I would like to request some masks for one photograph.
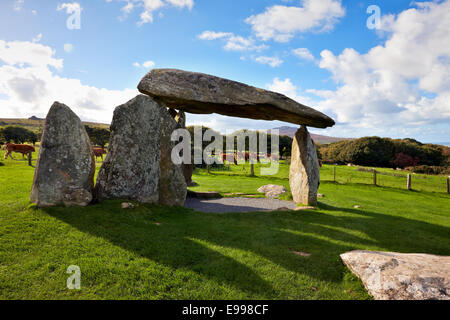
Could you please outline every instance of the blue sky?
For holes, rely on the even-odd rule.
[[[0,117],[28,117],[32,115],[45,116],[53,100],[67,103],[82,119],[100,122],[110,122],[114,108],[137,94],[136,87],[141,77],[152,68],[176,68],[213,74],[286,94],[302,103],[318,109],[336,119],[338,125],[328,130],[311,129],[315,133],[347,137],[376,136],[411,137],[428,142],[449,141],[450,99],[450,1],[418,2],[399,0],[392,1],[286,0],[271,1],[267,0],[226,1],[222,0],[84,0],[76,1],[6,0],[0,2]],[[223,132],[240,128],[265,129],[280,126],[286,123],[237,119],[214,115],[190,115],[187,123],[208,125]],[[370,15],[366,12],[369,5],[378,5],[382,13],[378,29],[369,29],[366,24]],[[81,7],[81,29],[69,30],[65,22],[71,15],[69,8]]]

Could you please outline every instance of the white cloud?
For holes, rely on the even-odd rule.
[[[259,57],[254,57],[254,61],[255,61],[261,64],[267,64],[271,66],[272,67],[277,67],[283,64],[283,60],[282,60],[277,57],[257,56]]]
[[[62,47],[64,47],[64,51],[68,53],[72,53],[74,49],[74,46],[72,44],[68,43],[67,43]]]
[[[205,31],[199,35],[198,36],[199,39],[204,40],[214,40],[224,38],[228,38],[233,36],[233,33],[225,32],[224,32]]]
[[[133,63],[133,66],[137,68],[148,68],[146,69],[153,68],[155,66],[155,62],[151,61],[146,61],[141,64],[137,62]]]
[[[165,0],[169,3],[177,7],[181,8],[186,7],[190,10],[192,9],[194,5],[194,1],[192,0]]]
[[[39,33],[36,37],[32,39],[32,42],[39,42],[42,38],[43,34],[42,36],[42,33]]]
[[[155,63],[152,61],[147,61],[143,63],[143,67],[147,68],[151,68],[155,66]]]
[[[129,100],[137,94],[136,89],[111,90],[84,85],[77,79],[61,77],[58,72],[63,69],[63,60],[55,58],[55,52],[49,47],[38,43],[13,41],[15,42],[6,42],[0,39],[0,61],[4,63],[0,67],[0,110],[3,117],[28,117],[32,115],[45,116],[54,101],[59,101],[66,104],[74,110],[82,119],[107,123],[111,121],[113,111],[116,106]]]
[[[340,123],[347,123],[348,127],[366,128],[386,134],[391,131],[403,128],[450,122],[450,32],[450,0],[438,3],[434,2],[418,3],[416,8],[407,9],[396,16],[391,15],[383,17],[382,24],[383,30],[388,37],[384,44],[375,47],[363,54],[347,47],[340,55],[334,55],[330,50],[324,50],[321,54],[320,67],[330,71],[338,86],[336,91],[325,91],[309,90],[325,99],[318,104],[320,109],[335,116]]]
[[[24,4],[24,0],[15,0],[13,6],[14,11],[21,11],[22,8]]]
[[[266,87],[269,90],[286,95],[288,97],[302,104],[311,106],[316,103],[312,99],[306,96],[298,94],[299,90],[291,81],[291,79],[287,78],[285,80],[281,80],[276,77],[271,84],[267,84]]]
[[[342,6],[340,0],[302,0],[302,7],[292,6],[287,6],[277,5],[266,8],[266,12],[248,17],[245,21],[252,26],[252,29],[256,36],[265,41],[272,39],[278,42],[288,42],[298,33],[303,33],[311,31],[321,32],[331,30],[334,26],[345,14],[345,10]]]
[[[206,40],[208,41],[220,39],[225,41],[223,48],[228,51],[255,51],[259,52],[265,50],[269,48],[266,44],[258,44],[254,39],[250,37],[246,38],[241,36],[236,35],[233,33],[227,32],[223,32],[205,31],[196,37],[202,40]]]
[[[292,53],[296,56],[300,58],[305,60],[314,61],[315,59],[311,52],[306,48],[299,48],[292,50]]]
[[[58,4],[57,9],[57,11],[63,11],[65,10],[67,14],[70,14],[77,11],[81,11],[82,9],[79,3],[77,2],[74,2],[70,3],[66,3]]]
[[[57,69],[63,69],[63,60],[54,58],[55,52],[49,47],[37,43],[16,41],[10,42],[6,42],[0,39],[0,60],[1,60],[8,65],[21,67],[25,66],[38,67],[53,67]]]
[[[136,8],[142,8],[140,15],[140,21],[138,21],[138,25],[141,26],[147,23],[153,23],[154,19],[153,14],[155,11],[160,10],[165,7],[171,6],[176,7],[180,9],[186,8],[190,11],[194,5],[194,0],[115,0],[121,2],[126,2],[126,4],[121,10],[125,17],[130,13]],[[162,17],[162,13],[160,11],[159,15],[160,19]],[[113,0],[106,0],[109,4]]]

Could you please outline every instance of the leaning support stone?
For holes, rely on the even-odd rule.
[[[319,163],[318,161],[317,152],[313,141],[306,127],[307,126],[302,126],[296,133],[293,141],[291,161],[290,174],[290,186],[294,201],[300,203],[307,205],[317,205],[317,196],[320,179]]]
[[[174,146],[174,142],[171,141],[171,136],[174,131],[175,130],[185,125],[185,117],[184,112],[178,113],[174,120],[169,113],[162,108],[160,122],[161,126],[160,135],[160,168],[159,191],[159,204],[172,206],[176,205],[183,206],[186,199],[187,193],[187,186],[182,165],[175,165],[171,158],[172,150]],[[164,102],[159,102],[159,104],[165,107]]]
[[[96,199],[126,199],[133,200],[143,203],[157,203],[169,205],[183,205],[186,197],[187,189],[181,166],[174,165],[171,159],[172,144],[170,137],[172,133],[177,127],[177,123],[169,113],[165,105],[145,95],[139,95],[127,103],[116,108],[114,114],[109,145],[109,152],[99,172],[96,187]]]
[[[92,193],[94,184],[95,162],[92,147],[84,126],[78,117],[70,108],[63,104],[56,102],[52,106],[47,116],[41,141],[31,194],[31,201],[39,207],[47,207],[60,205],[71,206],[87,206],[92,200]]]

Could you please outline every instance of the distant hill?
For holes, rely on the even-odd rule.
[[[36,117],[37,116],[33,116],[27,119],[30,120],[44,120],[44,119]]]
[[[34,116],[31,117],[27,119],[0,119],[0,127],[11,126],[19,126],[24,127],[28,129],[37,133],[38,132],[43,128],[45,121],[45,119],[41,119]],[[82,122],[86,125],[88,125],[93,127],[109,129],[110,125],[108,124],[97,123],[89,122]]]
[[[342,138],[325,136],[323,135],[311,134],[311,136],[315,143],[320,144],[327,144],[335,142],[337,142],[345,140],[355,140],[351,138]],[[282,126],[284,127],[273,128],[279,130],[280,134],[281,135],[285,135],[290,137],[293,138],[298,129],[298,128],[286,126]]]

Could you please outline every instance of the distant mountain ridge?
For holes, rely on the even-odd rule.
[[[355,140],[352,138],[347,138],[331,137],[322,135],[312,134],[311,132],[311,136],[315,143],[320,144],[326,144],[347,140]],[[273,128],[279,130],[280,135],[285,135],[290,137],[293,138],[298,129],[298,128],[294,127],[284,126],[283,127]]]
[[[30,130],[35,132],[39,132],[43,127],[45,123],[45,119],[40,118],[33,116],[27,119],[23,118],[0,118],[0,127],[7,126],[19,126],[24,127]],[[109,129],[110,125],[108,124],[97,123],[89,122],[83,122],[83,124],[93,127]]]

